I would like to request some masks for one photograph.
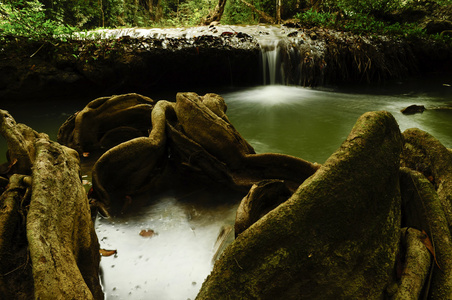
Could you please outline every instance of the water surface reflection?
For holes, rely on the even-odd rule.
[[[170,194],[160,197],[131,216],[124,216],[109,220],[100,218],[96,222],[96,229],[102,248],[118,250],[117,256],[102,257],[103,278],[107,299],[194,299],[205,277],[211,272],[215,241],[222,226],[234,224],[235,213],[240,197],[223,195],[223,201],[216,201],[214,195],[202,194],[196,196],[190,201],[178,199]],[[235,127],[255,148],[258,153],[273,152],[294,155],[313,162],[323,163],[342,143],[361,114],[373,110],[387,110],[395,116],[402,131],[408,128],[417,127],[428,132],[440,140],[446,146],[452,149],[452,110],[427,110],[422,114],[406,116],[400,113],[401,109],[412,104],[420,104],[428,108],[452,105],[452,87],[437,85],[435,89],[424,91],[412,86],[406,90],[367,91],[357,89],[345,92],[273,85],[248,88],[222,93],[228,105],[227,115]],[[47,132],[54,140],[59,127],[69,115],[82,108],[90,99],[63,100],[59,99],[49,99],[39,102],[34,100],[29,102],[3,103],[1,108],[9,110],[18,122],[24,123],[41,132]],[[154,230],[157,234],[151,237],[140,236],[141,230]],[[4,140],[0,138],[0,152],[4,153],[7,149]],[[175,99],[172,93],[163,99]],[[2,154],[0,162],[6,161]]]
[[[396,119],[402,131],[409,128],[416,127],[428,132],[437,138],[447,147],[452,147],[452,110],[444,110],[428,109],[423,114],[403,115],[400,110],[412,104],[419,104],[429,108],[452,105],[452,88],[446,89],[450,93],[437,96],[425,94],[356,94],[324,90],[317,90],[299,87],[279,86],[261,86],[223,94],[228,106],[228,115],[231,121],[237,129],[255,148],[258,153],[275,152],[288,154],[303,158],[310,161],[322,163],[337,149],[347,136],[359,116],[368,111],[386,110],[392,113]]]

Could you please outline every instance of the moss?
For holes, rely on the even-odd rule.
[[[398,185],[398,163],[402,145],[402,138],[396,122],[390,114],[385,112],[373,112],[361,117],[344,143],[317,172],[302,184],[290,199],[270,212],[242,233],[226,251],[201,289],[198,299],[225,299],[223,284],[232,298],[260,299],[289,298],[323,299],[328,297],[355,298],[365,297],[376,298],[382,297],[395,261],[395,253],[398,245],[400,221],[400,199]],[[233,273],[225,283],[223,272]]]

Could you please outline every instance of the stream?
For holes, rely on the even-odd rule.
[[[257,153],[273,152],[297,156],[312,162],[323,163],[345,140],[359,116],[368,111],[387,110],[394,115],[402,131],[409,128],[416,127],[426,131],[437,138],[448,148],[452,148],[452,109],[435,109],[452,106],[452,77],[442,77],[393,83],[377,86],[359,86],[355,85],[325,88],[308,88],[280,85],[284,76],[278,54],[278,44],[274,37],[279,34],[266,27],[252,29],[260,33],[267,30],[267,34],[260,34],[263,82],[272,84],[252,87],[192,90],[202,95],[208,92],[218,93],[224,97],[228,106],[227,115],[236,129],[255,149]],[[97,218],[95,226],[102,249],[116,250],[117,254],[102,258],[101,265],[103,286],[107,299],[137,299],[182,300],[195,298],[206,276],[210,273],[217,248],[215,244],[221,230],[233,226],[235,218],[235,211],[243,195],[197,190],[187,197],[177,198],[172,195],[171,191],[152,200],[150,204],[136,213],[109,219]],[[64,95],[41,99],[29,98],[18,101],[1,100],[0,109],[7,109],[18,123],[24,123],[39,132],[46,132],[52,140],[56,140],[58,129],[69,116],[80,110],[90,101],[103,95],[91,95],[82,96]],[[104,35],[168,35],[166,31],[155,29],[145,33],[138,30],[116,33],[105,31]],[[157,92],[142,93],[154,99],[175,100],[176,91]],[[400,110],[413,104],[423,105],[428,109],[421,114],[403,115]],[[0,137],[0,163],[6,162],[6,142]],[[177,34],[181,36],[197,36],[200,32],[179,30]],[[139,235],[143,230],[155,233],[151,236]],[[89,174],[84,174],[84,180],[88,187],[90,183]],[[229,26],[213,34],[221,34],[222,30],[238,30]],[[230,236],[226,236],[223,246],[232,240]],[[201,33],[205,33],[210,28],[204,27]],[[239,28],[246,33],[247,28]]]
[[[333,89],[315,89],[273,85],[215,91],[224,97],[228,106],[227,114],[234,126],[254,147],[257,153],[272,152],[294,155],[314,162],[323,163],[337,149],[347,136],[358,117],[366,111],[377,110],[387,110],[395,116],[402,131],[408,128],[417,127],[428,132],[440,140],[446,146],[452,149],[452,110],[428,109],[452,105],[452,79],[400,83],[373,88],[367,87],[345,87]],[[217,196],[201,191],[188,200],[175,198],[168,192],[134,215],[107,220],[99,217],[95,224],[102,249],[117,250],[117,255],[102,258],[101,264],[103,285],[108,299],[194,299],[204,280],[211,270],[217,236],[223,227],[234,224],[235,210],[241,198],[234,194]],[[69,115],[80,109],[96,96],[90,96],[85,99],[75,98],[34,100],[11,103],[2,103],[2,109],[7,109],[17,121],[25,123],[38,131],[48,133],[55,141],[58,128]],[[400,110],[412,104],[424,105],[427,109],[423,114],[403,115]],[[151,237],[140,236],[141,230],[152,230],[156,233]],[[0,139],[0,152],[6,151],[5,141]],[[167,99],[175,99],[175,93],[168,94]]]

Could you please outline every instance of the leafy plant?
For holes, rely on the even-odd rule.
[[[47,19],[45,13],[42,3],[36,0],[28,1],[19,1],[7,4],[1,4],[2,16],[0,19],[0,32],[3,37],[10,36],[23,37],[32,40],[42,40],[65,39],[71,36],[75,29],[74,27],[67,26],[52,20]]]
[[[247,7],[239,0],[229,0],[226,5],[224,13],[222,20],[224,23],[231,24],[256,24],[259,20],[255,13]]]
[[[213,9],[217,3],[213,0],[199,0],[197,1],[187,1],[179,4],[178,10],[181,23],[185,25],[199,25],[204,17],[208,15],[210,9]]]
[[[310,26],[323,26],[328,27],[334,24],[335,22],[335,17],[332,13],[328,12],[318,12],[311,8],[311,9],[303,13],[298,13],[295,17],[300,20],[303,24]]]

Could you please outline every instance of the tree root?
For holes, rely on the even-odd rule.
[[[0,110],[0,132],[7,141],[11,169],[7,173],[9,183],[0,198],[0,206],[4,208],[0,213],[0,293],[1,299],[31,299],[100,299],[104,298],[99,279],[99,246],[90,214],[87,197],[80,178],[80,162],[77,154],[74,150],[50,141],[47,135],[37,133],[23,124],[17,124],[7,112]],[[11,160],[18,161],[13,164]],[[6,291],[5,286],[10,286]]]
[[[404,206],[408,208],[406,211],[416,210],[421,213],[414,216],[409,214],[405,215],[405,226],[414,227],[427,232],[433,247],[433,252],[436,262],[433,271],[430,292],[431,290],[430,299],[448,299],[452,298],[452,239],[447,220],[442,204],[431,182],[422,173],[406,168],[401,168],[400,178],[402,195]]]
[[[425,284],[428,280],[430,272],[430,268],[432,257],[429,251],[423,242],[427,235],[416,229],[412,228],[401,228],[401,237],[402,249],[406,249],[406,253],[404,253],[404,261],[403,270],[402,270],[397,292],[390,298],[393,300],[408,300],[410,299],[415,300],[420,299],[420,296]]]
[[[194,93],[177,93],[176,103],[165,101],[152,101],[145,97],[135,94],[130,94],[108,98],[100,98],[93,101],[74,118],[70,118],[59,130],[60,140],[81,153],[85,153],[107,144],[99,142],[100,128],[110,128],[108,138],[113,141],[115,133],[123,132],[117,128],[124,128],[131,113],[140,121],[150,117],[149,124],[141,124],[150,130],[149,135],[130,139],[108,149],[95,163],[93,169],[93,203],[104,206],[114,214],[125,205],[127,201],[132,203],[134,198],[150,191],[156,192],[163,187],[175,188],[188,182],[206,182],[226,186],[235,190],[245,192],[254,184],[265,179],[283,179],[292,193],[307,178],[316,172],[320,166],[295,157],[279,154],[256,154],[251,145],[238,133],[225,114],[227,107],[222,97],[215,94],[198,95]],[[112,126],[113,115],[117,121]],[[145,116],[137,116],[138,111]]]

